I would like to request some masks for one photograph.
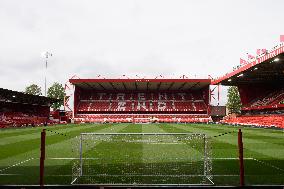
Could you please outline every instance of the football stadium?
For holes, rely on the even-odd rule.
[[[272,50],[260,55],[250,62],[240,66],[232,72],[215,79],[191,79],[187,78],[171,79],[161,78],[145,79],[113,79],[99,78],[89,79],[71,78],[68,83],[73,86],[73,110],[72,114],[64,112],[50,112],[50,106],[59,99],[27,94],[6,89],[1,89],[1,123],[0,184],[5,186],[14,185],[55,185],[112,187],[117,186],[127,187],[154,186],[182,187],[195,186],[284,186],[284,153],[283,149],[284,109],[283,77],[284,63],[284,46],[280,45]],[[210,105],[212,85],[238,86],[242,105],[241,114],[227,116],[224,107]],[[56,117],[61,119],[50,119]]]
[[[284,25],[282,25],[284,0],[240,0],[236,1],[216,0],[189,1],[157,0],[114,0],[94,1],[62,0],[58,1],[18,0],[1,0],[0,6],[0,188],[142,188],[284,188],[284,34]]]

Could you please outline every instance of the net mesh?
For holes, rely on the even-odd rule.
[[[72,170],[72,184],[91,184],[114,185],[183,185],[212,184],[212,177],[211,146],[210,139],[204,134],[170,133],[161,133],[157,134],[151,133],[141,133],[137,134],[131,133],[83,133],[75,138],[73,146],[77,158],[74,162]]]

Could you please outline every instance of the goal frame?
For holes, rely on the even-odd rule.
[[[134,136],[132,135],[141,136],[160,136],[158,135],[164,136],[169,135],[167,136],[173,135],[173,136],[177,135],[190,136],[200,136],[204,140],[203,145],[204,143],[203,168],[203,173],[204,178],[208,179],[208,180],[210,184],[201,184],[203,183],[198,184],[194,183],[194,184],[189,183],[187,184],[166,184],[167,185],[170,186],[190,186],[199,185],[203,186],[210,185],[214,185],[214,183],[212,180],[213,174],[208,174],[208,170],[210,170],[209,172],[211,173],[212,167],[212,161],[211,157],[207,157],[209,153],[211,156],[211,150],[208,144],[210,143],[207,141],[211,139],[205,135],[207,134],[197,133],[81,133],[78,137],[80,141],[79,146],[79,167],[80,165],[79,172],[79,177],[75,178],[72,178],[72,182],[70,183],[73,185],[88,185],[109,186],[166,186],[163,184],[77,184],[75,183],[78,178],[82,176],[83,176],[83,145],[84,138],[83,136],[93,135],[94,136],[112,136],[127,135]]]

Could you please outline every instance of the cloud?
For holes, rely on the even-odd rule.
[[[192,77],[203,77],[207,78],[208,74],[217,77],[231,70],[231,68],[237,65],[240,57],[245,56],[246,52],[254,53],[256,48],[268,48],[273,46],[277,43],[278,37],[284,30],[284,26],[280,24],[284,15],[282,9],[284,2],[280,0],[271,2],[256,0],[248,1],[244,0],[234,1],[219,0],[215,1],[203,0],[199,1],[173,0],[125,0],[87,1],[63,0],[59,1],[35,0],[19,1],[1,0],[0,5],[0,63],[1,67],[0,74],[0,87],[23,91],[25,86],[31,83],[43,84],[45,74],[44,60],[39,54],[47,50],[55,54],[49,61],[47,76],[49,84],[55,81],[65,83],[72,75],[77,75],[82,78],[91,78],[101,74],[110,77],[118,77],[125,74],[132,76],[136,75],[154,77],[158,75],[173,76],[188,75]]]

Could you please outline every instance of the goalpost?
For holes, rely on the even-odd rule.
[[[76,137],[76,141],[73,145],[76,154],[76,159],[72,168],[72,180],[71,184],[84,184],[107,185],[199,185],[209,185],[214,184],[212,180],[212,167],[210,138],[207,138],[205,134],[179,133],[81,133],[81,135]]]

